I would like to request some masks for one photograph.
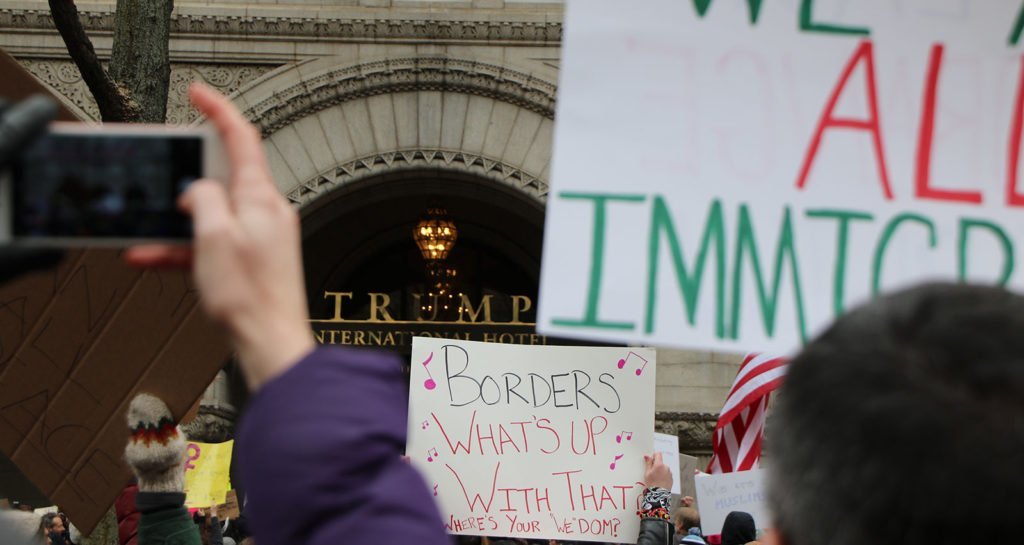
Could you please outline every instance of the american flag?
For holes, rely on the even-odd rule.
[[[713,433],[713,455],[708,467],[707,473],[724,473],[749,470],[757,467],[761,452],[765,415],[768,406],[770,393],[780,385],[787,369],[787,362],[783,358],[759,354],[750,354],[745,358],[735,379]]]

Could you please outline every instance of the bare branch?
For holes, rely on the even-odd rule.
[[[54,23],[61,35],[69,53],[82,75],[84,80],[97,103],[103,120],[109,122],[124,122],[137,120],[139,116],[139,109],[124,90],[117,85],[109,76],[98,59],[91,41],[85,32],[76,6],[73,0],[48,0]]]

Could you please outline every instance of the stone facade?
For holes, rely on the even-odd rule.
[[[459,1],[373,0],[177,1],[173,16],[171,50],[173,67],[168,122],[186,125],[197,121],[184,96],[188,83],[199,79],[228,93],[264,134],[264,144],[279,190],[303,210],[326,201],[334,189],[383,174],[426,169],[472,175],[490,183],[503,184],[541,203],[547,195],[564,8],[560,2],[483,0]],[[706,457],[710,450],[710,434],[740,358],[704,352],[659,350],[657,398],[658,429],[680,436],[682,451]],[[97,119],[97,110],[53,25],[45,2],[14,0],[0,6],[0,45],[55,91],[84,119]],[[209,440],[223,436],[235,413],[223,384],[213,383],[191,433]],[[110,55],[114,1],[78,2],[85,26],[102,58]]]

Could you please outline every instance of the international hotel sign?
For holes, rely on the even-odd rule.
[[[390,294],[367,292],[368,304],[350,312],[349,308],[355,297],[355,292],[324,291],[324,297],[332,311],[326,316],[314,316],[311,322],[318,343],[355,346],[387,347],[397,349],[409,349],[415,336],[510,344],[538,345],[564,344],[558,340],[536,333],[533,317],[534,300],[524,295],[503,296],[488,294],[475,299],[463,294],[457,301],[453,319],[441,320],[432,312],[417,312],[409,320],[396,310]],[[413,294],[414,307],[423,308],[420,294]]]

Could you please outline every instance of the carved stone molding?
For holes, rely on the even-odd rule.
[[[507,184],[542,201],[547,194],[548,184],[538,177],[519,168],[479,154],[439,149],[406,149],[361,157],[338,166],[302,184],[287,195],[290,201],[301,206],[312,202],[337,187],[377,175],[405,170],[432,169],[473,174]]]
[[[521,42],[544,44],[558,44],[562,39],[562,26],[561,22],[543,21],[484,20],[443,20],[331,17],[312,13],[305,16],[252,16],[240,8],[237,15],[220,15],[176,12],[172,15],[171,30],[173,35],[195,35],[293,37],[301,38],[386,41],[391,40]],[[0,8],[0,29],[51,30],[54,26],[48,9]],[[81,18],[87,31],[113,31],[114,15],[113,11],[81,11]]]
[[[704,413],[658,412],[655,416],[657,432],[679,436],[680,452],[693,455],[706,456],[710,455],[712,451],[712,435],[718,419],[718,414]]]
[[[524,73],[491,64],[441,57],[415,57],[390,59],[350,66],[331,71],[279,91],[248,109],[244,114],[261,129],[264,137],[307,116],[334,105],[355,99],[384,94],[417,91],[448,91],[482,96],[519,106],[550,119],[554,118],[556,85]]]
[[[187,88],[194,81],[202,81],[229,95],[274,68],[273,66],[243,64],[221,65],[212,65],[188,63],[172,63],[168,101],[167,122],[176,125],[188,124],[194,121],[198,114],[190,105],[187,95]],[[94,99],[82,79],[79,71],[71,60],[31,59],[20,59],[19,62],[34,75],[64,97],[80,111],[93,120],[99,120],[99,112]]]

